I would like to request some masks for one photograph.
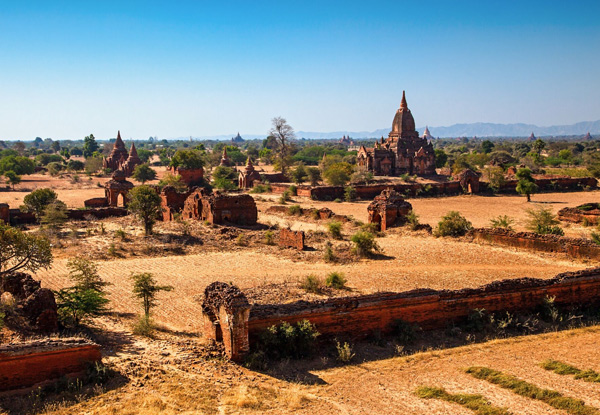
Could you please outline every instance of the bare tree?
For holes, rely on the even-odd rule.
[[[277,143],[277,147],[276,151],[280,169],[283,175],[289,162],[288,158],[290,146],[290,141],[296,137],[293,129],[287,122],[285,118],[281,117],[276,117],[272,119],[272,127],[269,132],[270,136],[274,137]]]

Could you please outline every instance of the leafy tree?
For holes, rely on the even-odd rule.
[[[98,172],[102,167],[102,158],[99,156],[90,156],[88,157],[87,157],[84,164],[85,164],[85,169],[86,173],[90,174]]]
[[[177,167],[185,169],[198,169],[203,167],[204,163],[201,152],[197,150],[188,149],[190,150],[178,150],[172,157],[170,161],[170,167]]]
[[[539,207],[538,209],[527,209],[526,212],[529,217],[527,228],[532,231],[541,234],[548,234],[563,235],[564,231],[558,226],[560,222],[550,208]]]
[[[508,165],[515,164],[516,160],[511,154],[506,151],[495,151],[490,154],[490,158],[489,162],[493,165],[502,167],[506,167]]]
[[[105,288],[111,284],[102,280],[99,274],[98,265],[94,262],[83,257],[74,257],[67,262],[67,267],[69,271],[69,279],[75,283],[75,287],[81,290],[87,290],[92,289],[105,294]]]
[[[57,176],[63,170],[63,166],[61,163],[53,162],[51,163],[49,163],[47,167],[49,172],[51,176]]]
[[[488,154],[491,152],[494,147],[494,143],[489,140],[484,140],[481,145],[481,146],[483,153]]]
[[[83,150],[80,148],[78,147],[74,147],[70,149],[70,154],[73,156],[82,156],[83,154]]]
[[[353,184],[368,184],[374,180],[374,176],[373,173],[362,169],[359,169],[359,170],[355,172],[351,175],[350,182]]]
[[[34,272],[41,268],[48,268],[53,260],[50,243],[46,238],[23,232],[15,228],[5,225],[0,222],[0,278],[4,275],[21,270],[26,270]]]
[[[146,236],[152,234],[153,225],[156,221],[158,216],[162,211],[160,195],[151,187],[147,185],[141,185],[130,190],[128,194],[129,200],[127,207],[129,211],[139,218],[144,224],[145,232]]]
[[[502,188],[505,183],[505,179],[504,172],[503,168],[498,166],[490,166],[485,168],[485,174],[487,177],[489,185],[493,192],[497,193]]]
[[[158,285],[152,273],[141,273],[132,275],[131,277],[134,283],[133,290],[134,296],[141,300],[144,310],[144,314],[147,320],[149,318],[151,309],[156,306],[157,303],[156,298],[157,294],[162,291],[170,291],[174,289],[172,286],[164,286]]]
[[[53,162],[62,163],[63,159],[61,155],[55,154],[50,154],[44,153],[36,156],[35,159],[38,164],[42,166],[45,166]]]
[[[327,168],[323,173],[323,176],[328,183],[333,186],[341,186],[346,184],[350,180],[350,176],[352,172],[352,166],[346,163],[340,162],[341,163],[336,163]]]
[[[97,143],[93,134],[90,134],[84,138],[83,151],[83,155],[86,159],[93,156],[96,151],[98,151],[99,147],[98,143]]]
[[[305,168],[304,163],[300,162],[297,166],[292,172],[291,175],[294,182],[298,184],[303,183],[307,178],[307,173]]]
[[[56,201],[58,196],[54,190],[47,188],[42,188],[33,191],[24,197],[24,204],[21,209],[28,212],[33,212],[38,219],[42,216],[46,207]]]
[[[53,141],[51,147],[56,153],[60,152],[61,146],[59,141]]]
[[[0,173],[4,174],[3,173],[7,171],[13,171],[19,175],[27,175],[32,174],[35,170],[35,162],[27,157],[21,156],[10,155],[0,159]]]
[[[435,158],[436,168],[443,168],[446,164],[448,160],[448,155],[441,149],[436,149],[434,150],[435,154]]]
[[[319,168],[315,167],[308,167],[306,170],[308,179],[310,182],[312,187],[313,186],[317,186],[319,182],[321,179],[321,173]]]
[[[527,168],[522,168],[517,171],[516,175],[519,180],[517,184],[516,191],[520,194],[526,195],[527,199],[527,203],[531,201],[531,195],[535,193],[539,189],[531,175],[531,170]]]
[[[177,192],[185,192],[187,189],[187,185],[182,179],[180,174],[174,175],[170,173],[164,175],[162,179],[159,181],[158,186],[160,187],[171,186],[175,188]]]
[[[142,164],[135,167],[133,174],[133,178],[143,184],[147,181],[150,181],[155,179],[157,175],[156,171],[147,164]]]
[[[532,147],[537,154],[539,155],[546,146],[546,143],[542,140],[538,138],[533,144]]]
[[[283,117],[276,117],[272,119],[272,127],[269,132],[270,136],[274,138],[276,145],[277,160],[280,171],[284,174],[286,173],[286,169],[290,162],[289,158],[290,142],[296,137],[293,129]]]
[[[222,166],[218,166],[213,170],[212,174],[213,186],[218,189],[228,190],[232,190],[237,188],[237,174],[236,170],[230,167]]]
[[[73,171],[79,171],[84,170],[85,166],[86,165],[82,162],[78,160],[69,160],[67,164],[67,166],[68,170]]]
[[[43,213],[40,219],[40,223],[54,229],[58,228],[68,220],[66,205],[62,201],[56,200],[49,204],[44,208]]]
[[[456,237],[465,235],[472,228],[472,224],[457,211],[450,211],[445,215],[439,223],[435,231],[435,236],[449,236]]]
[[[144,163],[148,163],[150,159],[152,156],[153,152],[149,150],[145,149],[138,149],[137,152],[138,152],[138,156],[142,161]]]
[[[4,173],[4,175],[11,186],[12,184],[12,189],[14,190],[15,189],[15,185],[20,183],[22,179],[21,180],[21,176],[17,175],[14,171],[11,170]]]
[[[95,290],[82,290],[72,287],[65,288],[55,292],[57,299],[57,306],[60,320],[65,324],[77,327],[87,318],[99,315],[106,310],[106,306],[109,301],[103,294]]]
[[[62,148],[60,153],[62,157],[63,157],[67,160],[69,160],[71,156],[71,154],[69,148],[63,147],[65,148]]]

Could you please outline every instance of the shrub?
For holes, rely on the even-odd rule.
[[[338,289],[342,289],[346,287],[346,285],[345,285],[347,281],[343,274],[337,272],[333,272],[328,275],[328,276],[326,280],[326,285],[333,288]]]
[[[42,215],[46,207],[51,204],[57,200],[57,195],[55,191],[51,189],[47,188],[42,188],[33,191],[24,197],[22,210],[34,213],[38,220]]]
[[[288,208],[288,215],[292,216],[297,215],[301,215],[302,213],[302,208],[298,205],[293,205]]]
[[[279,203],[284,204],[288,201],[292,200],[291,199],[291,192],[287,188],[282,194],[279,199]]]
[[[450,236],[454,237],[463,236],[472,228],[472,224],[457,211],[450,211],[445,215],[439,223],[435,231],[435,236]]]
[[[352,347],[349,343],[345,342],[342,344],[336,341],[337,359],[339,361],[343,363],[348,363],[355,357],[355,353],[353,353],[353,351]]]
[[[329,233],[333,238],[338,239],[342,239],[342,234],[341,232],[342,226],[341,222],[333,221],[328,223],[328,229]]]
[[[152,338],[155,329],[155,325],[149,316],[141,315],[137,319],[132,328],[133,334]]]
[[[263,351],[268,358],[275,359],[289,358],[296,359],[307,357],[312,355],[315,349],[317,337],[320,335],[313,324],[307,320],[303,320],[293,325],[286,322],[277,325],[271,326],[261,334],[257,346],[257,350]]]
[[[237,238],[236,240],[236,244],[239,246],[247,246],[248,244],[246,237],[244,233],[240,233]]]
[[[514,220],[506,215],[501,215],[496,218],[491,218],[490,223],[491,227],[495,229],[506,229],[510,231],[512,231],[513,230],[512,225],[514,224]]]
[[[290,185],[288,189],[290,191],[291,195],[296,196],[297,196],[297,186],[295,185]]]
[[[355,188],[351,186],[347,186],[345,189],[344,194],[344,200],[347,202],[351,202],[355,200],[356,198],[356,190]]]
[[[411,229],[412,230],[417,230],[420,224],[418,215],[413,211],[415,210],[411,210],[406,216],[407,223]]]
[[[146,185],[142,185],[136,187],[129,191],[128,195],[130,200],[127,207],[129,211],[139,218],[144,224],[145,234],[148,235],[152,234],[153,226],[159,214],[162,212],[161,199],[160,195],[151,187]]]
[[[373,234],[369,232],[362,231],[358,231],[351,237],[351,241],[354,243],[353,252],[357,255],[363,257],[367,257],[372,255],[375,253],[381,251],[377,243]]]
[[[311,184],[311,186],[317,186],[319,181],[321,180],[321,175],[320,170],[316,167],[310,167],[306,169],[307,177]]]
[[[336,259],[331,242],[327,241],[325,245],[325,249],[323,259],[327,262],[334,262]]]
[[[552,211],[551,208],[546,208],[540,207],[537,209],[527,209],[526,212],[529,217],[527,228],[532,231],[539,234],[548,234],[563,235],[564,231],[557,225],[560,223],[556,216]]]
[[[591,232],[590,236],[591,236],[592,241],[597,244],[600,245],[600,233],[596,232]]]
[[[52,229],[57,229],[61,227],[68,219],[66,205],[62,201],[56,200],[51,203],[44,208],[43,214],[40,218],[40,223],[47,226]]]
[[[124,241],[127,239],[127,233],[121,228],[115,231],[115,235],[118,239],[119,238]]]
[[[416,337],[416,331],[415,326],[401,319],[396,319],[391,325],[391,330],[392,334],[396,339],[402,343],[410,343],[414,341]]]
[[[350,180],[350,176],[352,173],[353,168],[350,164],[343,162],[331,164],[323,173],[323,176],[328,183],[332,186],[342,186],[346,184]]]
[[[334,199],[334,203],[340,203],[343,201],[339,198],[335,198],[337,199]]]
[[[305,279],[301,283],[299,287],[310,293],[318,294],[322,292],[323,283],[320,278],[312,274],[305,277]]]
[[[251,193],[267,193],[272,191],[270,184],[256,184],[250,192]]]
[[[170,186],[174,187],[177,192],[184,192],[187,190],[187,186],[182,179],[181,175],[177,174],[175,175],[168,173],[159,181],[158,185],[161,189],[166,186]]]
[[[265,234],[264,240],[265,244],[270,245],[274,245],[274,233],[271,231],[266,231]]]

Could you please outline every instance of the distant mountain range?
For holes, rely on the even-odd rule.
[[[547,136],[564,136],[589,134],[600,136],[600,120],[595,121],[586,121],[568,125],[548,126],[547,127],[521,123],[513,124],[479,123],[463,124],[456,124],[444,127],[429,127],[430,134],[438,138],[467,137],[527,137],[533,132],[536,137]],[[386,137],[390,131],[390,127],[373,131],[351,131],[317,132],[297,131],[295,136],[299,139],[338,139],[345,135],[355,139],[364,139]],[[236,134],[226,135],[193,137],[202,140],[230,140]],[[266,134],[259,135],[253,134],[242,134],[243,139],[249,140],[265,138]],[[419,127],[418,131],[422,135],[425,127]],[[179,139],[186,139],[190,137],[182,137]]]

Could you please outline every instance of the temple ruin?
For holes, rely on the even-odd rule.
[[[374,201],[369,204],[368,209],[368,223],[380,224],[380,230],[384,231],[388,228],[398,224],[402,224],[406,222],[406,216],[412,209],[412,205],[404,200],[404,198],[398,193],[391,189],[386,189],[379,195],[375,197]]]
[[[126,150],[125,145],[120,136],[120,131],[118,131],[117,137],[112,150],[109,156],[103,159],[103,168],[112,170],[113,171],[122,170],[125,174],[126,177],[131,176],[136,166],[142,164],[142,162],[138,155],[134,144],[132,142],[131,148],[129,152]]]
[[[112,179],[105,184],[105,197],[107,201],[107,205],[113,207],[121,205],[126,207],[128,199],[128,192],[134,187],[133,183],[126,180],[125,172],[121,170],[117,170],[111,175]]]
[[[425,136],[421,138],[415,128],[415,122],[407,103],[404,90],[400,107],[397,111],[392,124],[392,129],[387,139],[381,138],[372,148],[360,147],[357,156],[357,163],[359,168],[369,171],[378,176],[393,176],[402,174],[435,175],[435,154],[432,143]]]
[[[257,208],[254,199],[249,195],[228,195],[217,192],[213,193],[203,188],[197,188],[190,193],[185,200],[182,210],[182,218],[204,221],[214,224],[222,224],[227,223],[241,225],[254,225],[257,221]],[[172,210],[170,214],[172,217]]]

